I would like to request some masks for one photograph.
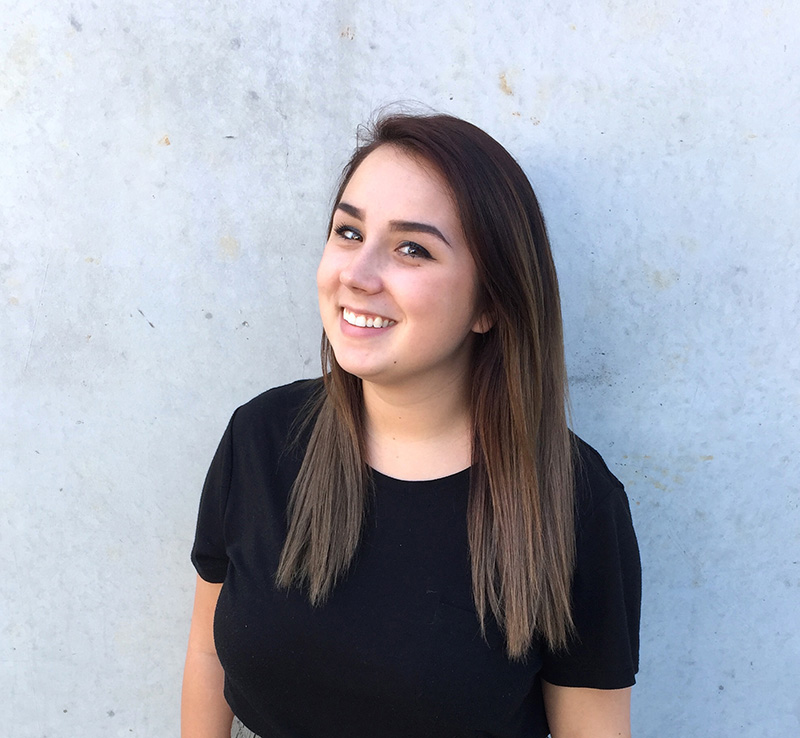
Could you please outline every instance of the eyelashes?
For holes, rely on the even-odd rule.
[[[355,240],[359,241],[362,240],[361,234],[355,229],[349,226],[345,225],[340,225],[335,227],[334,231],[337,235],[346,240]]]
[[[432,260],[433,258],[429,252],[422,246],[414,242],[406,241],[397,249],[409,257],[417,259],[420,258]]]
[[[434,258],[428,250],[420,244],[413,241],[404,241],[397,247],[397,251],[402,255],[414,259],[419,259],[434,260]],[[344,224],[334,227],[333,232],[340,238],[348,241],[363,242],[363,237],[359,230],[351,226]]]

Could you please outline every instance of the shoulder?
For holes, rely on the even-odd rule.
[[[621,482],[610,470],[602,457],[594,448],[577,436],[573,434],[573,442],[575,465],[576,511],[579,521],[584,522],[592,519],[598,512],[609,508],[628,507],[627,495]]]
[[[281,421],[291,423],[301,416],[306,408],[312,406],[323,390],[322,378],[314,379],[301,379],[288,384],[272,388],[258,395],[238,408],[234,414],[234,425],[236,429],[259,424],[265,422],[280,425]]]
[[[302,379],[266,390],[238,408],[237,414],[245,416],[261,415],[265,413],[296,414],[323,389],[322,378]]]
[[[263,448],[264,441],[272,445],[283,446],[301,431],[303,421],[311,416],[317,400],[322,396],[324,386],[321,378],[300,380],[267,390],[236,409],[230,422],[231,442],[238,447],[254,443]]]

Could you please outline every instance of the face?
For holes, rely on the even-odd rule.
[[[383,145],[368,155],[352,176],[335,211],[332,228],[316,275],[322,324],[340,367],[369,383],[431,387],[467,376],[472,336],[489,328],[479,310],[476,269],[446,183],[435,170],[393,146]]]

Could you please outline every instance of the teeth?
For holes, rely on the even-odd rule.
[[[397,322],[386,318],[382,318],[379,316],[369,316],[360,314],[356,314],[346,309],[343,309],[343,317],[347,323],[360,327],[384,328],[395,324]]]

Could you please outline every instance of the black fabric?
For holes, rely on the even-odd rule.
[[[488,623],[486,640],[482,639],[472,598],[466,522],[469,470],[433,481],[405,482],[374,472],[375,491],[354,565],[324,605],[312,609],[303,592],[276,590],[273,579],[286,530],[286,501],[304,452],[304,443],[287,447],[294,421],[320,380],[305,380],[264,393],[235,411],[212,463],[203,489],[192,560],[202,579],[223,583],[213,626],[216,644],[225,673],[225,695],[236,715],[255,733],[272,738],[381,738],[489,736],[534,738],[547,735],[540,678],[562,686],[620,688],[632,685],[637,668],[641,567],[625,491],[594,450],[580,441],[582,464],[577,487],[577,563],[573,591],[576,636],[565,653],[554,653],[535,643],[524,663],[508,661],[502,635],[493,619]]]

